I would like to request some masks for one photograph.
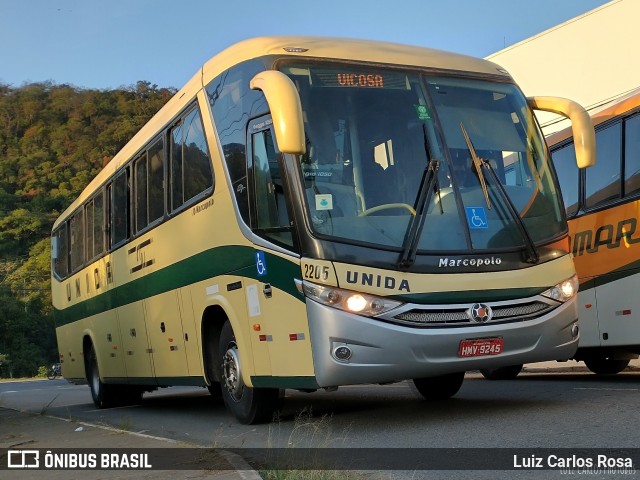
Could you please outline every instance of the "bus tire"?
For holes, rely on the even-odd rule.
[[[412,379],[417,390],[426,400],[431,401],[445,400],[455,395],[459,390],[464,380],[465,372],[458,372],[434,377]]]
[[[271,388],[252,388],[245,385],[242,379],[242,362],[231,325],[227,320],[221,331],[220,337],[219,362],[221,369],[221,391],[224,402],[228,410],[243,424],[251,424],[271,421],[274,414],[280,407],[280,398],[279,389]]]
[[[511,380],[515,379],[522,370],[523,367],[522,363],[518,365],[514,365],[492,369],[481,369],[480,372],[486,379],[491,380]]]
[[[109,408],[115,405],[118,398],[117,394],[118,390],[116,386],[103,383],[100,378],[97,357],[94,347],[91,345],[86,355],[86,359],[85,363],[86,367],[86,373],[87,381],[89,385],[93,401],[96,407],[101,409],[105,408]]]
[[[212,382],[211,385],[208,385],[207,388],[212,398],[215,402],[221,401],[222,399],[222,388],[220,383],[218,382]]]
[[[584,363],[591,372],[600,375],[617,374],[626,368],[631,360],[627,359],[615,359],[604,356],[595,356],[590,358],[584,359]]]

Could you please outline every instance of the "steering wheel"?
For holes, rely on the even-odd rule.
[[[415,209],[408,204],[404,203],[391,203],[387,204],[383,204],[364,210],[359,216],[364,216],[384,210],[395,208],[404,208],[408,210],[412,215],[416,215]]]

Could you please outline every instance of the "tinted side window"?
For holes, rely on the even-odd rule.
[[[253,203],[255,207],[255,220],[253,224],[254,229],[261,235],[277,243],[293,247],[293,239],[290,220],[286,204],[284,187],[273,136],[270,128],[256,133],[251,136],[251,146],[253,154],[252,162],[253,186],[252,191]]]
[[[625,123],[625,195],[631,195],[640,192],[640,115],[628,119]]]
[[[135,204],[135,218],[136,232],[138,232],[145,228],[149,223],[148,218],[147,183],[147,157],[145,153],[134,162]]]
[[[129,221],[129,177],[128,168],[127,168],[114,179],[112,190],[112,217],[111,221],[112,229],[112,245],[114,246],[128,238],[130,230]]]
[[[182,205],[183,197],[183,183],[182,160],[182,123],[178,123],[172,130],[170,139],[171,143],[170,149],[171,161],[171,204],[172,210],[175,210]]]
[[[596,132],[596,155],[597,161],[595,166],[586,169],[585,198],[585,204],[586,208],[591,208],[621,197],[621,123],[616,124]]]
[[[104,252],[104,200],[102,190],[100,193],[87,202],[85,209],[86,229],[86,260],[89,262]]]
[[[81,210],[70,219],[70,271],[72,272],[77,270],[83,265],[84,259],[84,232],[83,211]]]
[[[52,259],[54,272],[61,278],[66,276],[69,272],[69,249],[68,240],[67,223],[63,223],[52,235]]]
[[[184,119],[183,134],[183,168],[184,190],[184,203],[212,187],[213,183],[213,174],[201,118],[198,110],[194,110]]]
[[[193,198],[207,191],[213,187],[213,174],[211,162],[199,110],[195,109],[190,112],[177,123],[173,128],[170,135],[171,143],[170,149],[171,153],[171,200],[172,209],[176,210]]]
[[[561,189],[562,195],[567,216],[572,216],[576,214],[579,208],[579,170],[576,163],[575,149],[573,141],[563,147],[553,152],[552,157]]]
[[[147,153],[148,159],[148,201],[149,223],[152,223],[164,216],[165,209],[164,204],[164,141],[161,139],[150,147]]]
[[[247,163],[245,147],[246,139],[246,126],[248,119],[268,112],[268,105],[262,92],[258,90],[251,90],[249,86],[250,80],[258,73],[265,70],[265,66],[258,60],[251,60],[238,65],[216,77],[206,88],[207,93],[212,109],[217,134],[220,141],[232,184],[232,189],[236,196],[237,205],[245,223],[249,224],[249,208],[247,188]]]

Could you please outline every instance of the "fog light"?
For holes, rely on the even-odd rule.
[[[571,333],[574,338],[578,336],[579,332],[579,327],[577,323],[574,323],[574,324],[571,329]]]
[[[349,347],[345,345],[340,345],[342,346],[339,346],[334,349],[333,354],[334,358],[335,358],[340,361],[346,361],[350,359],[352,355],[352,351]]]

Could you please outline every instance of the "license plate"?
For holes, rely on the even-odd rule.
[[[473,339],[463,340],[460,342],[460,346],[458,354],[459,357],[470,357],[494,355],[502,354],[504,343],[504,338],[488,338],[486,339]]]

